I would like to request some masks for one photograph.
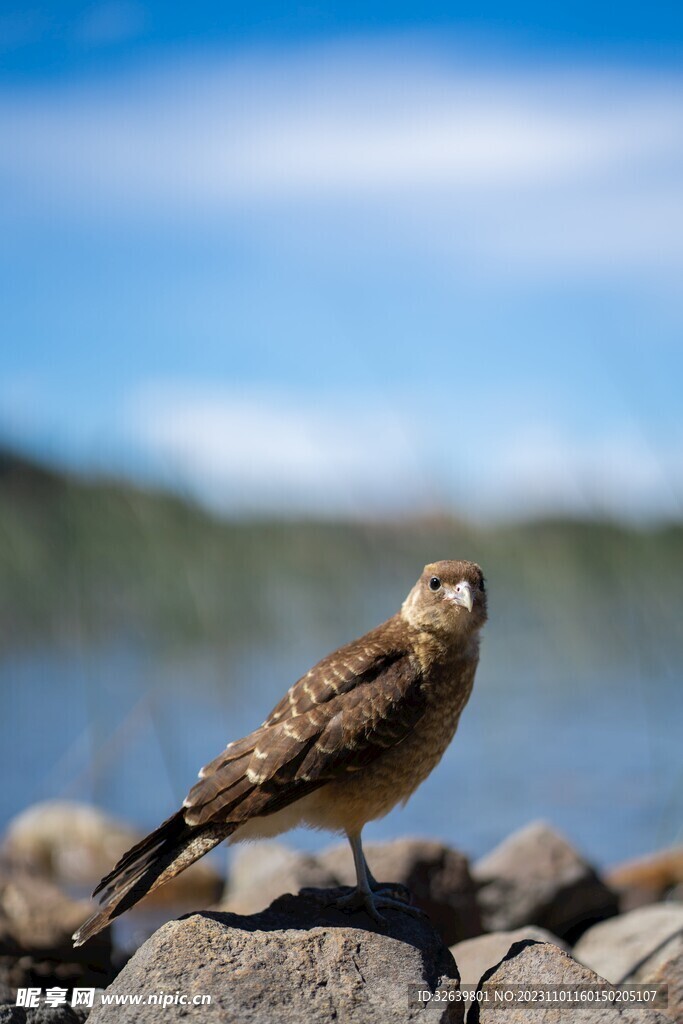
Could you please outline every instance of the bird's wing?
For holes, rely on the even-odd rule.
[[[408,653],[404,633],[395,617],[362,637],[340,648],[322,659],[304,676],[295,682],[257,730],[241,739],[230,743],[222,753],[200,770],[200,778],[208,777],[232,761],[242,757],[253,749],[259,735],[274,725],[299,716],[362,684],[373,681],[380,672]]]
[[[395,617],[362,637],[340,648],[322,659],[304,676],[293,685],[265,720],[264,725],[269,726],[284,720],[297,717],[312,708],[375,678],[382,671],[407,653],[403,632]]]
[[[423,714],[425,701],[420,668],[410,653],[375,636],[376,632],[328,657],[292,688],[293,698],[281,703],[261,728],[227,748],[222,755],[201,771],[200,781],[192,788],[183,808],[188,824],[198,825],[213,821],[242,821],[279,810],[327,782],[367,766],[385,750],[403,741]]]

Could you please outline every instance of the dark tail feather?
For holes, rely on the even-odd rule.
[[[149,893],[181,872],[231,834],[237,826],[226,823],[196,827],[187,824],[181,809],[127,852],[108,875],[99,884],[92,895],[101,894],[102,909],[90,917],[73,936],[75,946],[81,945]]]

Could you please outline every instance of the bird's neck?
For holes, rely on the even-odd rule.
[[[404,605],[397,617],[407,626],[412,646],[424,670],[428,667],[438,663],[445,665],[479,659],[480,633],[479,629],[465,629],[458,631],[443,629],[439,620],[426,622],[422,616],[418,619],[410,614],[410,609]]]

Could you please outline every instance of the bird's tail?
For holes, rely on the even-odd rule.
[[[88,919],[73,935],[74,945],[80,946],[149,893],[181,872],[231,834],[238,825],[228,823],[193,826],[187,824],[181,809],[165,821],[154,831],[126,852],[110,873],[105,876],[94,891],[93,896],[99,896],[102,908]]]

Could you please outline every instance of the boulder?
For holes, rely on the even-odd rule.
[[[458,987],[458,974],[452,956],[428,922],[399,911],[387,911],[387,926],[383,932],[364,914],[349,915],[327,905],[331,893],[323,889],[299,897],[284,895],[261,913],[246,917],[216,912],[200,912],[166,924],[139,949],[105,993],[105,997],[128,994],[211,996],[211,1005],[173,1004],[163,1010],[163,1021],[219,1022],[226,1024],[269,1024],[276,1019],[281,1024],[327,1024],[334,1019],[350,1024],[380,1024],[423,1020],[425,1010],[411,996],[418,987]],[[91,1024],[159,1022],[159,1005],[96,1005],[89,1018]],[[430,1015],[430,1021],[463,1022],[462,1006],[451,1002]]]
[[[473,875],[479,887],[479,899],[485,931],[506,931],[533,924],[571,942],[592,924],[614,915],[618,908],[616,895],[603,883],[589,863],[577,852],[565,838],[543,822],[534,822],[512,834],[474,866]]]
[[[478,935],[483,931],[475,884],[470,872],[468,859],[461,853],[438,841],[413,838],[406,838],[384,843],[369,843],[364,848],[367,862],[373,875],[378,881],[395,883],[406,888],[412,895],[414,904],[425,912],[447,945]],[[348,842],[324,851],[318,858],[320,864],[331,872],[341,885],[355,885],[355,873],[351,851]]]
[[[78,1015],[75,1010],[68,1005],[50,1006],[42,1003],[37,1007],[26,1010],[26,1024],[81,1024],[85,1018]]]
[[[665,983],[669,986],[669,1013],[676,1019],[683,1019],[683,905],[671,903],[646,906],[597,925],[584,934],[574,949],[574,955],[581,962],[615,984],[623,981]]]
[[[33,805],[14,818],[7,828],[3,844],[3,856],[14,863],[65,885],[82,887],[90,891],[120,858],[122,854],[142,838],[140,831],[93,806],[75,801],[53,800]],[[169,883],[155,891],[146,901],[146,906],[209,905],[219,897],[224,881],[210,863],[205,860],[196,863]]]
[[[643,973],[642,982],[647,983],[660,984],[664,983],[668,985],[669,1006],[667,1011],[674,1021],[683,1021],[683,943],[679,935],[678,942],[671,947],[666,955],[652,957],[647,968]]]
[[[113,975],[109,932],[102,933],[85,946],[74,950],[71,938],[73,932],[83,921],[91,909],[88,901],[75,901],[66,896],[50,882],[27,872],[4,868],[0,870],[0,980],[12,989],[21,986],[77,985],[92,986],[107,984]]]
[[[0,1024],[26,1024],[26,1012],[23,1008],[12,1005],[0,1005]]]
[[[683,845],[617,865],[608,872],[605,880],[619,895],[622,912],[655,902],[676,893],[680,886],[682,891],[679,900],[683,894]]]
[[[508,953],[512,945],[519,941],[529,940],[552,943],[565,951],[569,948],[562,940],[543,929],[533,926],[527,926],[513,931],[487,933],[451,946],[451,951],[458,967],[462,985],[477,986],[486,971],[498,965]]]
[[[489,1002],[473,1002],[467,1016],[467,1024],[567,1024],[568,1020],[576,1024],[671,1024],[671,1018],[656,1009],[635,1007],[625,1003],[607,1006],[602,1004],[540,1008],[520,1002],[503,1005],[494,1001],[494,991],[517,993],[521,990],[533,990],[540,986],[580,986],[604,984],[604,979],[578,963],[556,945],[525,940],[514,944],[502,962],[487,972],[478,989],[483,994],[489,993]]]

